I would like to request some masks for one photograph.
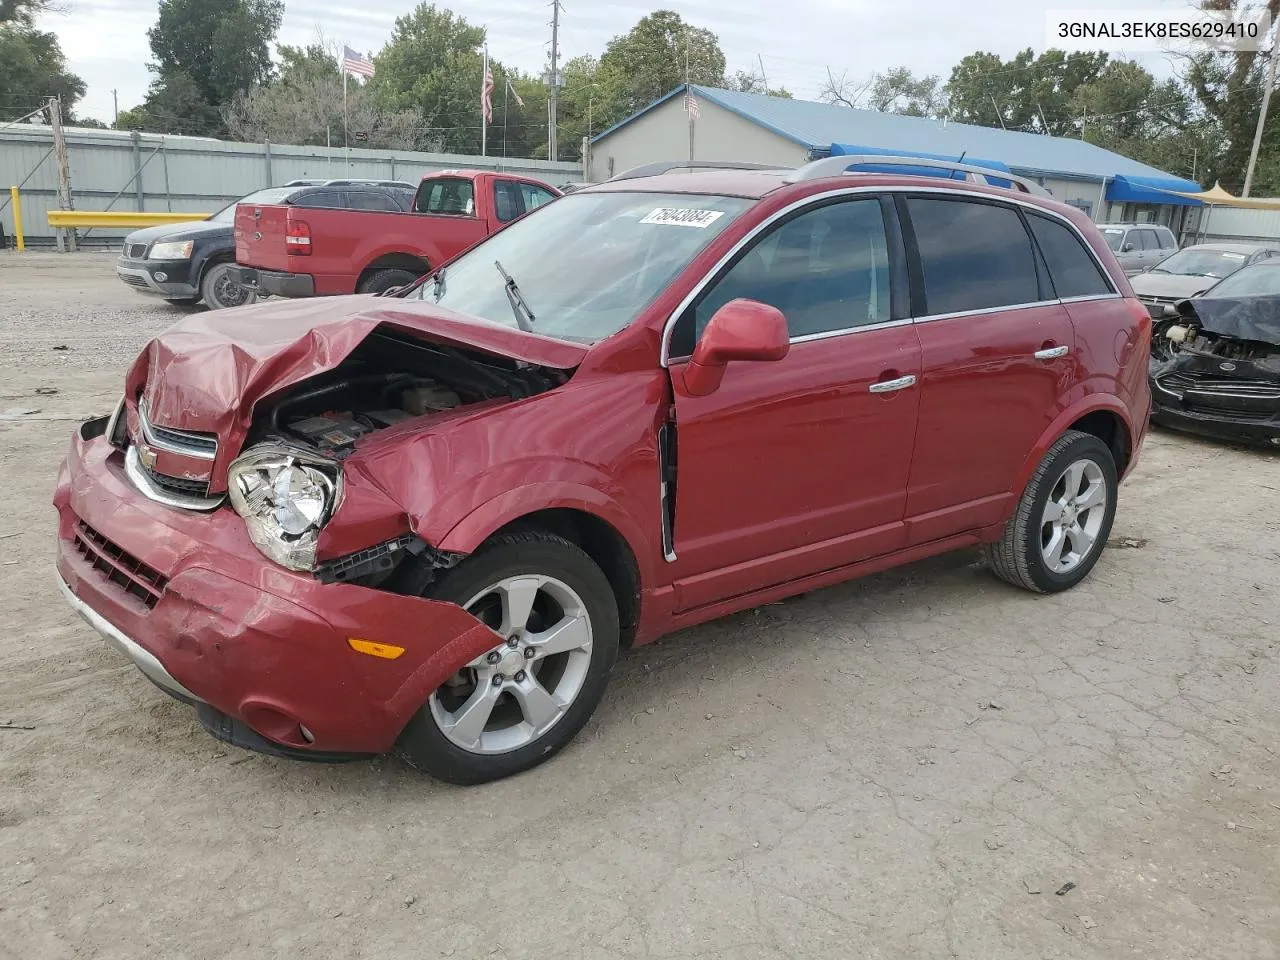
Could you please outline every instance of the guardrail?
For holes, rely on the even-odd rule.
[[[50,210],[47,214],[48,225],[55,228],[144,227],[184,222],[208,220],[210,213],[149,212],[64,210]]]

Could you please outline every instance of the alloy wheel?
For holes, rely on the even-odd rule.
[[[1101,467],[1091,459],[1080,459],[1069,464],[1052,487],[1042,515],[1041,526],[1041,554],[1048,569],[1057,574],[1070,574],[1095,550],[1107,510],[1109,489]]]

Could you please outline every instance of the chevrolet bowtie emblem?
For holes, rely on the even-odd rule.
[[[141,463],[147,470],[154,470],[157,459],[157,453],[151,448],[144,444],[138,444],[138,455]]]

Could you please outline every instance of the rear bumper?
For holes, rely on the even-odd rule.
[[[169,299],[195,299],[200,295],[197,287],[190,283],[191,265],[190,261],[158,262],[141,261],[119,258],[116,268],[118,278],[127,285],[140,292],[159,296]]]
[[[240,284],[258,293],[273,296],[289,298],[305,298],[317,295],[313,275],[259,270],[255,268],[236,265],[231,272]]]
[[[202,707],[202,719],[214,734],[244,746],[267,740],[274,752],[332,759],[334,754],[368,754],[388,751],[407,722],[452,672],[501,641],[490,629],[454,604],[396,595],[349,584],[322,584],[311,575],[291,573],[265,559],[249,540],[242,520],[228,508],[202,513],[165,507],[146,498],[130,485],[119,453],[101,437],[85,440],[78,432],[59,476],[53,502],[59,513],[56,565],[65,597],[111,646],[125,653],[144,674],[169,694]],[[353,651],[346,640],[355,637],[405,648],[397,659],[381,659]]]

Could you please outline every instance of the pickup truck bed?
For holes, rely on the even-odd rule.
[[[484,171],[447,171],[423,177],[410,212],[340,209],[296,208],[285,205],[243,204],[237,208],[235,219],[237,274],[241,283],[257,292],[286,297],[301,297],[381,292],[417,279],[533,209],[561,195],[555,188],[533,179]]]

